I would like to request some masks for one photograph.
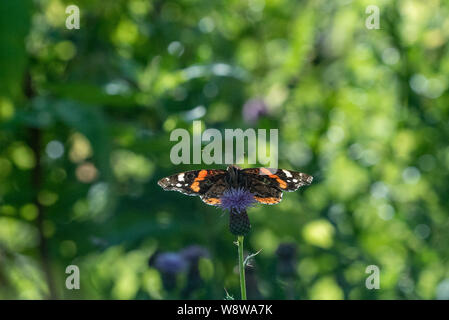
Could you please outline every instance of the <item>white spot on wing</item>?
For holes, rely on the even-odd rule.
[[[180,173],[182,174],[179,174],[178,179],[178,181],[184,181],[184,173]]]
[[[290,178],[291,176],[292,178],[292,174],[287,170],[281,170],[285,173],[283,174],[287,174],[285,175]]]
[[[183,185],[179,183],[178,184],[177,182],[176,187],[181,187]]]

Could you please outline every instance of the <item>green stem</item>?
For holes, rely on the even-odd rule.
[[[240,282],[241,292],[241,299],[243,300],[247,300],[246,293],[245,271],[245,269],[243,255],[243,244],[244,236],[238,236],[238,243],[239,263]]]

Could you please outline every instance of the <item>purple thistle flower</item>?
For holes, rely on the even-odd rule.
[[[244,211],[251,206],[253,206],[256,202],[252,193],[247,190],[243,188],[232,188],[225,191],[221,197],[221,202],[220,206],[223,210],[234,211],[240,213]]]

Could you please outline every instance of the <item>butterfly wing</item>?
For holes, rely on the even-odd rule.
[[[228,185],[225,178],[225,175],[222,175],[216,179],[214,184],[202,195],[201,196],[202,201],[207,204],[217,206],[221,204],[221,199],[220,199],[224,192],[224,191],[228,189]]]
[[[265,204],[278,204],[282,199],[282,191],[275,186],[271,186],[269,182],[262,179],[258,176],[254,175],[249,175],[246,177],[247,183],[247,187],[252,194],[254,194],[254,199],[259,202]]]
[[[206,194],[218,181],[225,181],[226,170],[194,170],[173,175],[163,178],[158,181],[158,185],[162,187],[165,191],[177,191],[190,196],[202,196]]]
[[[291,192],[296,190],[302,186],[308,185],[312,182],[313,177],[304,173],[283,169],[261,168],[250,168],[241,170],[247,181],[247,185],[249,189],[254,195],[255,200],[264,204],[278,204],[282,199],[282,192],[285,191]]]
[[[250,176],[257,176],[271,186],[278,188],[283,191],[287,191],[289,192],[296,191],[299,187],[312,184],[313,177],[307,174],[299,172],[288,170],[283,169],[261,168],[249,168],[241,170],[243,173]]]

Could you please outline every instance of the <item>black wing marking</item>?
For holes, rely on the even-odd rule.
[[[212,205],[217,206],[221,204],[221,199],[220,199],[224,192],[228,189],[228,185],[225,180],[224,175],[221,175],[209,189],[207,192],[202,195],[201,196],[201,200],[205,203],[209,205]]]

